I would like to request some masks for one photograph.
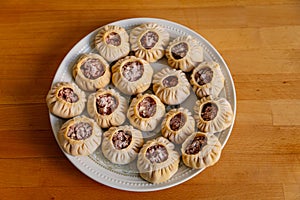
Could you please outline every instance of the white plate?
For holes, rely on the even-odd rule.
[[[64,152],[66,156],[81,172],[98,182],[114,188],[130,191],[154,191],[168,188],[179,184],[190,179],[201,172],[204,169],[196,170],[188,168],[181,162],[177,173],[169,180],[160,184],[152,184],[140,178],[133,163],[125,166],[114,165],[104,158],[100,150],[96,150],[94,154],[84,157],[76,157],[68,155]],[[225,88],[221,94],[224,97],[231,103],[235,117],[236,105],[236,98],[234,84],[229,70],[225,62],[218,52],[210,43],[197,33],[186,27],[176,23],[161,19],[147,18],[132,18],[111,23],[111,25],[117,25],[123,27],[128,31],[134,27],[143,23],[152,22],[156,23],[164,27],[170,34],[171,40],[179,36],[190,35],[196,38],[204,50],[204,59],[207,61],[215,61],[219,63],[225,78]],[[74,46],[66,56],[60,65],[57,71],[52,84],[63,81],[70,82],[74,82],[72,78],[71,71],[73,65],[82,53],[94,52],[93,45],[94,38],[99,29],[97,29],[86,36]],[[65,121],[51,114],[50,115],[50,122],[56,139],[57,132]],[[217,135],[223,147],[226,143],[230,135],[233,126],[233,122],[230,127]],[[154,71],[156,71],[162,67],[167,67],[165,58],[154,64]],[[196,98],[195,95],[191,95],[187,104],[185,101],[183,107],[187,106],[191,110],[193,106],[189,101],[195,102]],[[155,134],[159,134],[158,130]]]

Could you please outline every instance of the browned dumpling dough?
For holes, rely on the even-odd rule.
[[[89,54],[84,54],[80,57],[76,63],[73,68],[73,76],[75,81],[80,88],[87,91],[95,91],[100,88],[103,88],[109,84],[111,75],[108,63],[99,55],[97,54],[91,53]]]
[[[158,137],[160,138],[150,140],[144,144],[138,155],[137,167],[142,178],[152,183],[160,183],[168,180],[177,172],[180,159],[179,153],[174,150],[175,146],[168,140],[162,137]]]
[[[126,119],[127,103],[125,98],[121,96],[118,92],[113,89],[100,89],[95,93],[91,94],[88,99],[87,108],[87,110],[90,116],[95,119],[99,126],[103,128],[108,128],[112,126],[118,126],[124,123]]]
[[[188,136],[192,134],[195,130],[195,121],[190,112],[186,109],[181,107],[182,108],[174,109],[170,110],[166,115],[166,116],[162,123],[162,129],[161,131],[163,136],[167,138],[172,142],[179,144],[183,143]]]
[[[232,123],[233,119],[233,113],[232,108],[229,102],[224,98],[219,97],[215,98],[208,96],[196,101],[196,104],[194,108],[195,113],[195,121],[196,119],[198,129],[203,132],[219,132],[224,130],[229,127]]]
[[[76,85],[72,83],[63,82],[59,82],[55,84],[54,84],[51,89],[50,89],[46,98],[47,104],[48,107],[51,113],[59,117],[64,118],[71,118],[75,116],[80,115],[83,111],[85,107],[86,97],[84,92],[79,89]]]
[[[135,52],[135,56],[142,58],[149,62],[155,62],[163,57],[165,52],[165,48],[166,48],[169,42],[169,33],[161,26],[154,23],[147,23],[134,28],[130,33],[130,37],[131,49]]]
[[[191,168],[198,169],[208,167],[214,165],[219,159],[221,154],[222,148],[220,143],[217,137],[213,134],[204,133],[200,132],[197,132],[190,135],[182,145],[181,151],[182,155],[182,159],[185,165]]]
[[[107,26],[102,27],[99,31],[95,38],[95,47],[98,51],[102,57],[103,57],[109,62],[111,62],[119,59],[129,54],[130,48],[129,41],[129,37],[125,29],[121,27],[117,26],[109,25],[105,25]]]
[[[153,90],[156,95],[160,98],[163,103],[170,105],[175,105],[179,104],[183,102],[187,99],[190,94],[190,85],[185,75],[181,70],[177,70],[168,68],[164,68],[164,69],[157,73],[153,76]]]
[[[119,60],[112,68],[112,81],[115,86],[123,93],[128,95],[132,95],[144,92],[146,90],[150,87],[152,79],[153,71],[153,70],[149,63],[143,59],[135,57],[136,56],[128,56],[123,59]]]
[[[176,69],[180,69],[185,72],[190,72],[198,63],[203,61],[203,49],[193,37],[189,36],[181,36],[169,43],[169,45],[166,50],[166,56],[168,60],[168,64],[172,67]]]
[[[203,97],[210,95],[215,96],[215,97],[219,95],[221,91],[224,87],[224,77],[221,71],[219,64],[213,61],[208,61],[210,62],[203,62],[196,67],[193,71],[192,75],[191,76],[191,84],[193,85],[193,89],[198,97],[202,98]]]
[[[105,157],[113,163],[118,164],[127,164],[131,162],[137,157],[138,153],[144,142],[143,141],[143,137],[141,131],[135,129],[131,126],[125,125],[126,126],[112,127],[107,131],[104,134],[102,145],[102,152]]]
[[[132,100],[127,113],[127,117],[132,125],[140,130],[145,131],[151,131],[155,129],[161,120],[165,113],[165,107],[163,103],[161,102],[159,98],[154,95],[150,94],[139,94],[136,98],[132,99]]]
[[[63,124],[58,134],[58,139],[61,146],[65,152],[74,156],[83,155],[90,155],[101,145],[102,131],[101,129],[93,119],[88,118],[85,116],[78,116],[69,120]]]

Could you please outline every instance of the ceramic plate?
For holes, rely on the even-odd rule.
[[[110,163],[102,154],[99,147],[92,155],[83,157],[81,156],[77,157],[71,156],[65,153],[66,157],[82,172],[86,175],[98,182],[111,187],[123,190],[132,191],[152,191],[164,189],[175,186],[190,179],[205,169],[196,170],[188,168],[180,161],[178,172],[169,180],[160,184],[152,184],[140,178],[137,172],[135,160],[130,164],[121,166]],[[225,78],[225,87],[220,95],[226,98],[230,103],[233,109],[235,117],[236,105],[236,100],[234,84],[229,70],[225,62],[215,48],[206,40],[202,36],[188,28],[182,25],[172,22],[166,20],[150,18],[132,18],[111,23],[110,25],[117,25],[123,27],[129,32],[133,28],[143,23],[152,22],[156,23],[164,27],[170,34],[171,40],[179,36],[190,35],[197,39],[204,50],[204,59],[207,61],[214,61],[219,63]],[[71,75],[72,67],[82,53],[96,52],[94,48],[94,38],[99,29],[97,29],[86,36],[74,46],[66,56],[60,65],[53,80],[53,84],[57,82],[74,82]],[[54,135],[57,140],[56,135],[62,124],[67,121],[50,114],[50,120]],[[233,126],[233,122],[230,127],[224,131],[216,134],[223,147],[226,143],[230,135]],[[182,104],[180,106],[187,108],[193,113],[193,107],[197,98],[193,92],[188,99]],[[165,57],[163,59],[152,65],[155,73],[156,72],[168,66]],[[161,134],[158,129],[147,134],[147,138],[145,140],[156,137]],[[111,84],[109,87],[113,87]]]

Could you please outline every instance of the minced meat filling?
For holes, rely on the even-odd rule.
[[[80,68],[83,74],[86,78],[94,80],[98,78],[103,75],[105,71],[103,66],[101,62],[97,59],[93,58],[92,59],[88,59],[82,64]]]
[[[113,137],[112,140],[115,148],[119,150],[126,148],[130,145],[132,138],[132,137],[129,131],[126,131],[120,130],[116,132]]]
[[[116,98],[110,94],[104,94],[102,95],[101,95],[96,98],[96,102],[97,112],[102,115],[110,115],[118,106],[118,102]]]
[[[186,148],[185,153],[188,154],[196,154],[201,151],[206,144],[207,144],[207,140],[206,136],[202,135],[203,136],[198,136],[194,138],[194,139]]]
[[[59,89],[58,96],[59,97],[61,98],[67,102],[74,103],[78,101],[79,99],[79,98],[71,88],[62,88],[60,91]]]
[[[92,126],[88,123],[83,122],[79,122],[69,127],[67,135],[69,137],[72,139],[77,140],[83,140],[89,138],[92,134]]]
[[[159,38],[158,34],[152,31],[149,31],[145,33],[140,40],[142,46],[146,49],[150,49],[154,47],[157,42],[158,42]]]
[[[181,42],[181,43],[175,45],[171,48],[171,52],[174,59],[178,60],[184,58],[186,55],[188,51],[188,46],[185,42]]]
[[[148,118],[153,116],[155,114],[156,110],[156,103],[153,98],[149,97],[147,97],[143,99],[138,105],[138,111],[140,116],[144,118]]]
[[[181,113],[176,114],[172,119],[171,117],[170,123],[170,127],[173,131],[177,131],[183,127],[186,121],[186,117]]]
[[[168,153],[166,148],[162,145],[158,144],[159,145],[155,145],[148,148],[146,152],[146,156],[148,160],[150,160],[151,163],[160,163],[166,161],[168,157]]]
[[[198,84],[201,85],[201,86],[211,82],[213,77],[213,71],[208,67],[207,67],[200,69],[195,75],[195,79]]]
[[[122,74],[128,81],[132,82],[136,81],[141,78],[144,72],[144,67],[142,63],[138,61],[135,61],[131,62],[127,62],[124,66],[123,64],[122,70]]]
[[[218,112],[218,108],[216,104],[210,102],[205,104],[204,104],[202,109],[201,111],[201,115],[202,119],[206,121],[210,121],[214,119],[217,115]]]
[[[117,46],[119,46],[121,43],[121,38],[119,34],[114,32],[110,32],[112,33],[109,33],[105,39],[106,43],[110,45]]]
[[[163,80],[163,85],[167,88],[173,87],[177,85],[178,84],[178,80],[177,76],[169,76],[164,79]]]

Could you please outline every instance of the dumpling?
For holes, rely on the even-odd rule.
[[[95,93],[91,94],[88,99],[87,108],[87,110],[90,116],[95,119],[99,126],[103,128],[108,128],[112,126],[118,126],[124,123],[126,119],[127,103],[126,99],[119,94],[118,92],[113,89],[100,89]]]
[[[138,153],[144,142],[143,143],[143,138],[142,134],[139,130],[135,129],[131,126],[125,125],[126,126],[112,127],[107,131],[103,134],[102,151],[103,155],[109,160],[113,163],[118,164],[127,164],[131,162],[137,157]]]
[[[112,68],[112,81],[115,86],[123,93],[129,95],[133,95],[144,92],[146,90],[150,87],[152,79],[153,71],[153,70],[149,63],[143,59],[135,57],[136,56],[128,56],[123,59],[119,60]]]
[[[221,97],[213,98],[209,96],[196,101],[196,104],[194,108],[195,113],[195,118],[197,125],[198,129],[203,132],[219,132],[224,130],[229,127],[232,123],[233,119],[233,112],[230,104],[226,99]]]
[[[191,84],[193,85],[193,89],[197,96],[201,98],[210,95],[217,97],[223,88],[224,86],[224,77],[221,71],[219,64],[213,61],[209,61],[211,62],[203,62],[196,67],[193,71],[192,75],[191,76]]]
[[[100,55],[91,53],[89,54],[84,54],[80,57],[75,65],[74,64],[73,71],[73,76],[75,81],[80,88],[87,91],[95,91],[100,88],[103,88],[109,84],[111,75],[108,64]]]
[[[160,138],[150,140],[145,144],[143,146],[138,155],[137,167],[142,178],[152,183],[160,183],[168,180],[177,172],[180,159],[179,153],[174,150],[175,146],[170,142],[166,139],[162,137],[158,137]]]
[[[190,94],[190,85],[185,75],[181,70],[177,70],[168,68],[164,68],[164,69],[157,73],[153,76],[153,90],[156,95],[160,98],[163,103],[170,105],[175,105],[179,104],[183,102],[187,99]]]
[[[183,163],[187,166],[191,168],[198,169],[208,167],[214,165],[219,159],[221,154],[222,148],[222,147],[217,137],[213,134],[209,134],[200,132],[196,132],[191,135],[187,139],[182,145],[182,146],[181,150]]]
[[[155,129],[161,120],[165,113],[165,107],[163,103],[161,102],[159,98],[154,95],[150,94],[139,94],[136,98],[132,99],[132,100],[127,113],[127,117],[132,125],[140,130],[145,131],[151,131]]]
[[[161,26],[154,23],[146,23],[148,24],[143,24],[134,28],[130,33],[130,37],[131,49],[135,52],[135,56],[144,59],[149,62],[155,62],[163,57],[165,52],[165,48],[166,48],[169,42],[169,33]]]
[[[195,39],[190,36],[181,36],[169,43],[169,45],[166,50],[166,56],[168,60],[168,64],[173,68],[178,69],[180,69],[185,72],[190,72],[198,63],[203,61],[203,49],[198,43]]]
[[[100,29],[95,38],[95,47],[98,51],[101,56],[105,58],[108,62],[111,62],[119,59],[123,57],[127,56],[130,50],[129,39],[129,37],[125,29],[121,27],[112,25],[106,25]]]
[[[78,116],[69,120],[63,124],[58,134],[58,139],[61,146],[65,152],[74,156],[82,155],[89,155],[93,153],[101,144],[102,132],[101,128],[99,127],[93,119],[88,118],[85,116]]]
[[[161,131],[163,136],[170,140],[172,142],[179,144],[183,143],[188,136],[192,134],[195,130],[195,121],[190,112],[186,109],[181,107],[182,108],[174,109],[170,110],[166,115],[166,116],[162,123],[162,129]]]
[[[86,97],[84,92],[79,89],[76,85],[72,83],[63,82],[59,82],[52,86],[52,87],[49,91],[47,97],[46,96],[47,105],[51,113],[59,117],[64,118],[71,118],[75,116],[80,115],[83,111],[85,107]]]

